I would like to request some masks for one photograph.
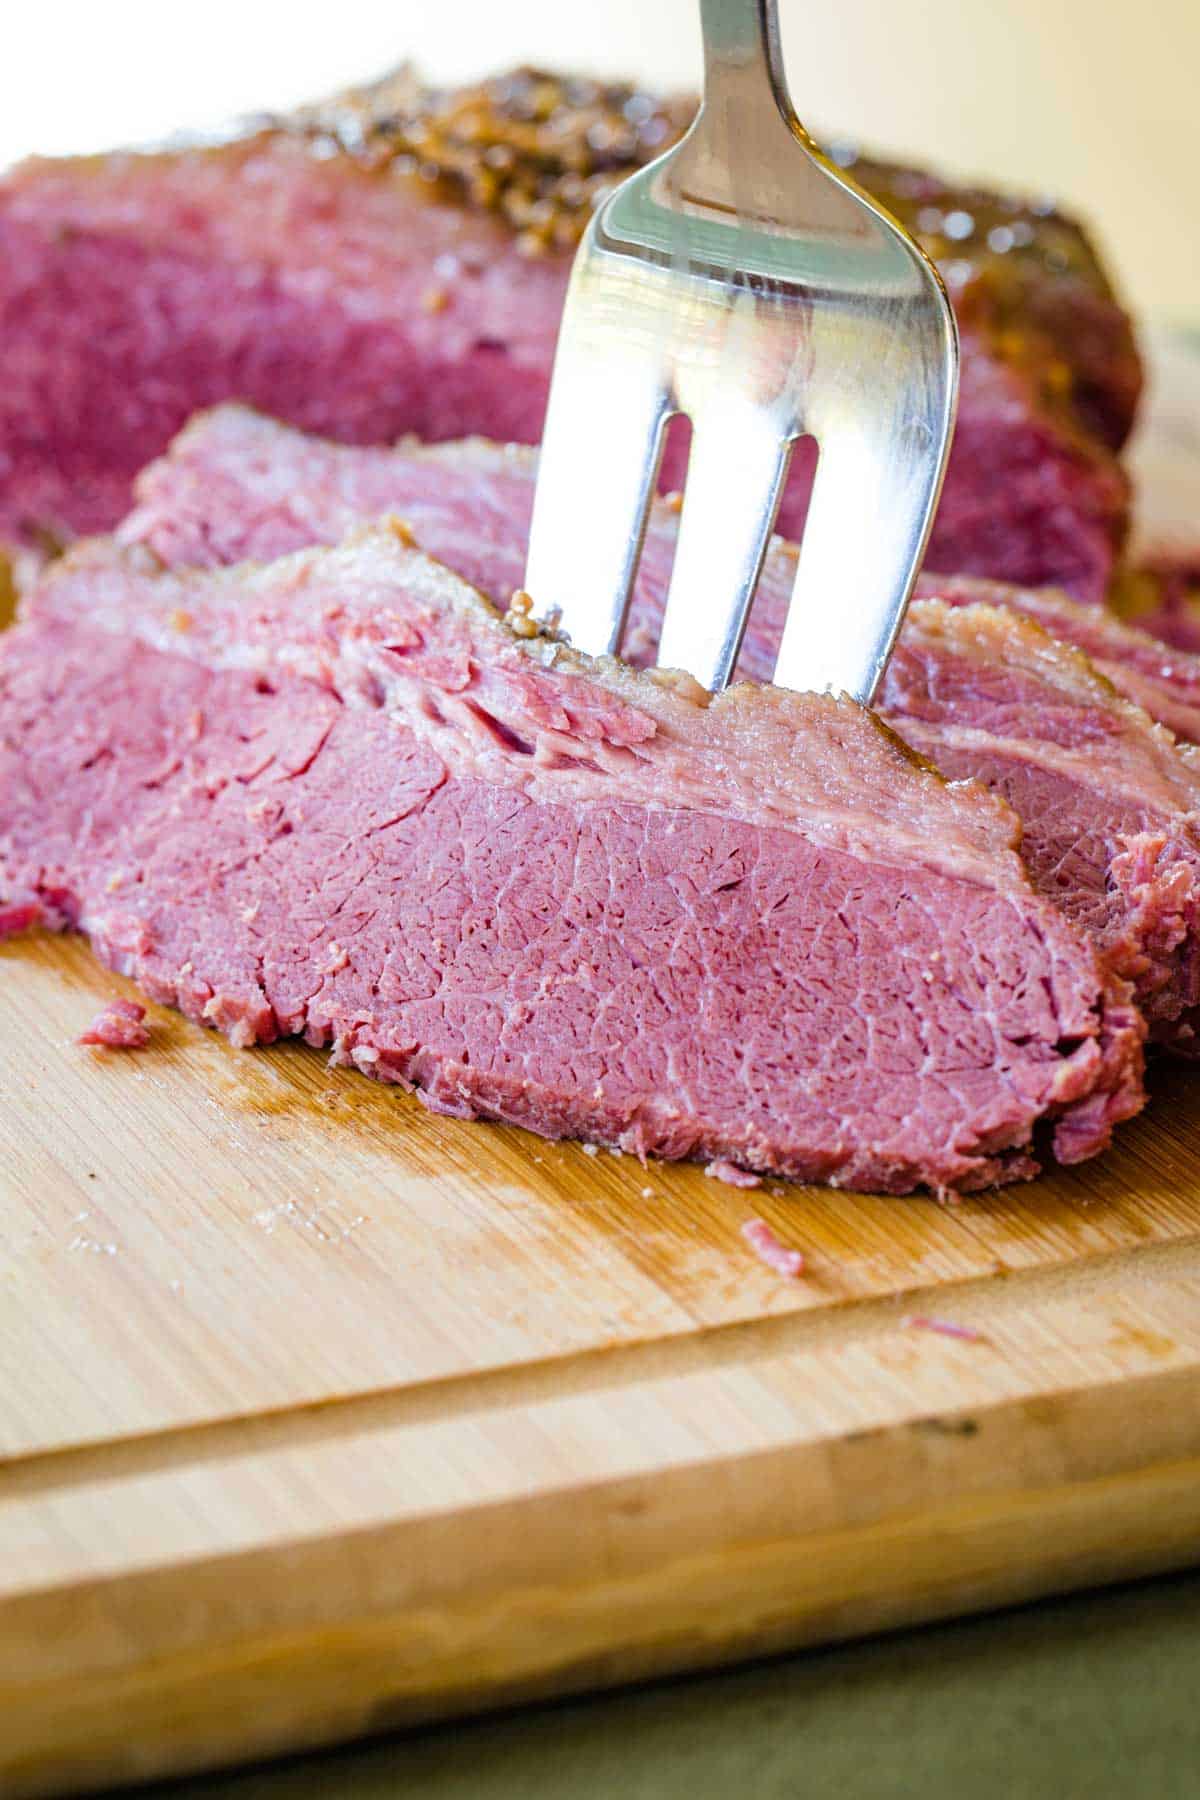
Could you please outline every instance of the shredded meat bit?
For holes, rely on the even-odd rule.
[[[118,998],[108,1002],[77,1040],[80,1045],[89,1045],[112,1049],[141,1049],[150,1041],[150,1029],[144,1024],[145,1008],[137,1003]]]
[[[7,937],[17,935],[31,928],[40,922],[42,914],[42,908],[37,903],[0,905],[0,941]]]
[[[757,1175],[741,1168],[723,1157],[712,1161],[705,1166],[704,1172],[709,1178],[719,1180],[733,1186],[745,1188],[752,1188],[761,1185],[761,1178]]]
[[[741,1228],[742,1235],[761,1261],[778,1274],[791,1279],[798,1279],[803,1275],[805,1268],[805,1259],[802,1252],[784,1245],[765,1221],[756,1217],[745,1222]]]
[[[909,1315],[901,1321],[905,1328],[926,1330],[945,1336],[969,1342],[986,1342],[985,1335],[972,1327],[933,1317]]]

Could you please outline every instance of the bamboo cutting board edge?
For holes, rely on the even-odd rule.
[[[889,1627],[1189,1561],[1200,1544],[1200,1353],[1158,1373],[897,1420],[844,1437],[795,1438],[662,1465],[642,1446],[621,1468],[622,1427],[597,1391],[528,1408],[506,1406],[495,1421],[515,1488],[542,1427],[584,1433],[583,1413],[601,1408],[602,1463],[551,1489],[485,1496],[454,1511],[414,1508],[410,1517],[351,1521],[337,1534],[245,1544],[235,1554],[166,1558],[22,1596],[10,1611],[0,1675],[9,1694],[0,1739],[12,1794],[48,1793],[312,1745],[431,1717]],[[382,1458],[428,1452],[442,1425],[433,1421],[328,1444],[340,1481],[371,1478]],[[269,1506],[271,1483],[287,1486],[289,1445],[225,1463],[224,1506]],[[158,1509],[173,1477],[170,1462],[133,1476],[142,1508]],[[64,1531],[102,1497],[80,1483],[74,1509],[54,1494]],[[629,1393],[634,1410],[681,1404],[659,1384]],[[75,1681],[65,1689],[54,1658],[65,1637],[74,1645]],[[203,1492],[175,1470],[176,1504],[203,1503]]]

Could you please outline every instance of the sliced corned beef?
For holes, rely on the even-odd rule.
[[[411,430],[432,441],[478,433],[528,443],[539,438],[557,325],[574,241],[598,192],[680,135],[693,108],[587,82],[518,74],[455,93],[429,94],[405,76],[219,146],[24,164],[0,183],[0,538],[35,541],[110,528],[126,509],[130,480],[195,410],[231,396],[348,443],[386,443]],[[1082,230],[1054,211],[842,153],[856,175],[917,231],[945,270],[960,321],[964,358],[958,433],[929,555],[932,565],[1024,582],[1060,582],[1088,600],[1102,596],[1125,528],[1129,487],[1114,455],[1131,422],[1141,374],[1130,327]],[[812,462],[801,456],[780,515],[780,528],[799,536]],[[680,486],[682,441],[666,456],[665,486]]]
[[[710,702],[693,684],[587,660],[500,618],[471,588],[388,532],[371,532],[334,551],[302,553],[262,569],[156,574],[142,552],[84,548],[48,574],[0,648],[0,898],[84,930],[107,962],[242,1045],[297,1033],[381,1079],[414,1084],[432,1108],[652,1151],[886,1191],[983,1185],[1032,1173],[1032,1131],[1049,1118],[1060,1157],[1089,1156],[1140,1103],[1140,1020],[1084,935],[1028,885],[1010,811],[978,784],[950,785],[853,703],[744,685]]]
[[[336,544],[350,531],[390,513],[404,518],[423,549],[503,604],[522,582],[537,463],[535,450],[478,439],[429,447],[410,440],[394,448],[346,446],[296,430],[243,406],[227,404],[197,416],[171,443],[166,453],[138,474],[134,487],[136,505],[115,531],[121,545],[143,545],[169,566],[217,567],[247,560],[265,562],[300,548]],[[638,616],[656,624],[662,610],[674,549],[677,515],[669,500],[654,505],[639,577]]]
[[[892,723],[948,775],[978,775],[1003,792],[1025,823],[1024,854],[1036,884],[1092,933],[1115,969],[1131,980],[1157,1041],[1191,1052],[1200,997],[1200,841],[1195,814],[1199,791],[1193,766],[1168,733],[1116,694],[1079,654],[1053,643],[1033,620],[1078,617],[1101,645],[1135,636],[1082,603],[965,580],[940,585],[927,576],[923,584],[956,603],[1013,597],[1014,609],[971,604],[962,615],[930,601],[913,612],[879,701]],[[119,534],[176,566],[265,558],[314,539],[334,541],[355,523],[391,511],[401,512],[423,546],[500,601],[520,582],[535,466],[531,453],[477,443],[431,449],[366,450],[329,445],[234,407],[197,419],[138,481],[139,506]],[[627,646],[633,661],[650,662],[670,572],[677,518],[669,506],[659,506],[649,525]],[[794,550],[780,540],[769,555],[742,657],[743,674],[768,679],[794,576]]]
[[[1129,979],[1154,1039],[1184,1054],[1200,1050],[1200,775],[1192,752],[1183,753],[1171,733],[1119,696],[1083,655],[1053,640],[1034,622],[1002,607],[977,604],[957,609],[937,600],[920,600],[911,607],[876,703],[887,720],[949,777],[978,777],[1009,801],[1024,823],[1021,852],[1034,884],[1091,935],[1115,972]]]
[[[1092,664],[1123,695],[1190,744],[1200,743],[1200,655],[1166,644],[1138,623],[1121,619],[1107,609],[1084,605],[1053,589],[1022,589],[971,578],[949,578],[924,573],[917,582],[918,596],[940,598],[957,607],[983,602],[1019,611],[1043,627],[1051,636],[1084,652]]]
[[[392,510],[409,520],[422,547],[502,602],[521,583],[536,464],[534,452],[477,441],[426,448],[409,443],[390,450],[345,447],[293,430],[243,407],[227,405],[197,417],[135,481],[136,508],[118,529],[122,542],[146,544],[169,564],[213,566],[245,559],[263,560],[315,543],[335,542],[354,525]],[[1200,657],[1171,650],[1135,626],[1053,590],[1022,589],[971,578],[923,574],[916,592],[961,606],[979,601],[1005,605],[1034,619],[1050,634],[1083,650],[1120,691],[1188,741],[1200,741]],[[624,648],[631,661],[652,662],[673,553],[677,518],[668,502],[653,510]],[[750,679],[769,680],[795,574],[795,548],[777,539],[766,561],[738,669]]]

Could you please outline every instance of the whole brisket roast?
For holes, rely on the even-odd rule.
[[[380,1079],[414,1085],[434,1110],[513,1121],[539,1131],[888,1191],[981,1185],[1031,1174],[1033,1129],[1051,1119],[1056,1152],[1069,1161],[1101,1149],[1114,1123],[1140,1106],[1140,1019],[1084,934],[1028,885],[1011,812],[977,783],[949,784],[854,703],[743,685],[712,701],[691,683],[584,659],[539,635],[519,610],[505,623],[475,591],[391,530],[257,568],[163,573],[144,550],[86,546],[53,568],[0,643],[0,893],[9,929],[37,919],[83,929],[106,961],[243,1045],[296,1033]]]
[[[1114,971],[1130,980],[1156,1040],[1191,1053],[1200,998],[1200,785],[1192,759],[1139,707],[1123,700],[1083,656],[1056,643],[1041,629],[1078,615],[1100,644],[1134,635],[1099,611],[1055,595],[1013,594],[1013,608],[997,605],[1011,590],[966,580],[939,585],[926,576],[925,589],[950,598],[920,602],[911,612],[878,703],[892,724],[948,776],[977,775],[1004,795],[1024,821],[1023,853],[1036,886],[1092,934]],[[322,442],[228,406],[194,422],[137,483],[140,505],[119,530],[123,542],[142,545],[173,566],[266,559],[312,542],[336,542],[349,528],[390,511],[402,514],[423,547],[502,603],[520,580],[535,470],[530,453],[477,443],[434,449],[362,450]],[[664,504],[651,515],[627,644],[633,661],[650,662],[671,566],[677,516]],[[740,666],[753,679],[768,680],[794,574],[794,549],[779,541],[768,559]]]
[[[267,122],[234,141],[167,152],[27,163],[0,181],[0,538],[32,544],[110,528],[127,507],[130,480],[196,409],[235,396],[313,431],[358,444],[389,442],[408,431],[432,441],[479,433],[510,442],[539,438],[555,335],[573,244],[599,192],[680,135],[693,103],[659,101],[633,90],[524,72],[453,93],[429,93],[404,74],[291,120]],[[1056,582],[1088,601],[1102,597],[1126,522],[1128,484],[1114,456],[1131,422],[1141,371],[1129,325],[1083,232],[1049,207],[946,185],[935,177],[838,152],[841,161],[915,230],[943,267],[960,322],[965,360],[957,437],[929,555],[932,566],[1030,584]],[[780,529],[799,536],[809,478],[799,466],[782,504]],[[682,440],[669,445],[664,485],[680,485]]]

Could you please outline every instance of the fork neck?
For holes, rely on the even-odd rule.
[[[723,136],[748,132],[752,140],[763,128],[763,108],[775,109],[792,129],[801,129],[790,100],[783,63],[777,0],[699,0],[704,52],[704,127]]]

